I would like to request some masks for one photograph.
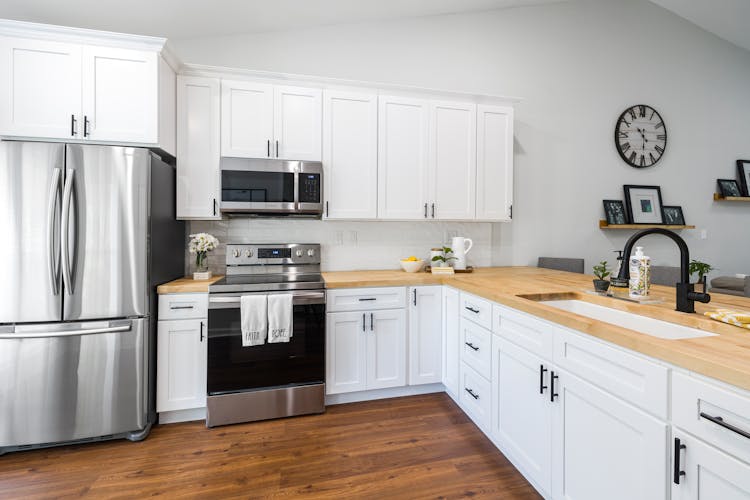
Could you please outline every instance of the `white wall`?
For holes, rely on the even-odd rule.
[[[718,266],[721,274],[750,271],[749,205],[713,203],[715,179],[735,177],[735,159],[750,157],[750,53],[729,44],[645,0],[582,0],[549,5],[500,10],[475,14],[441,16],[366,24],[332,26],[287,32],[173,41],[185,62],[394,83],[525,97],[516,112],[516,134],[514,223],[476,231],[486,236],[491,233],[489,246],[496,264],[534,264],[539,255],[585,257],[587,268],[601,259],[613,260],[612,250],[622,248],[629,232],[598,230],[598,219],[603,217],[601,199],[622,199],[622,184],[661,185],[665,204],[682,205],[688,223],[698,225],[699,231],[683,231],[694,257]],[[667,151],[659,165],[641,172],[623,164],[613,146],[613,128],[620,111],[638,102],[653,105],[665,119],[669,135]],[[677,252],[672,243],[657,239],[643,241],[656,264],[677,264]],[[361,236],[374,223],[369,223],[356,226]],[[316,225],[329,234],[336,230],[321,222]],[[699,239],[700,229],[707,230],[707,240]],[[378,259],[373,252],[366,260]]]

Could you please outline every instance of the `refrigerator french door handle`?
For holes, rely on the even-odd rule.
[[[48,268],[52,285],[53,295],[58,295],[60,291],[59,280],[60,253],[55,251],[54,238],[55,240],[55,217],[60,189],[61,168],[54,168],[50,187],[47,225],[48,229]]]
[[[70,224],[70,206],[72,195],[73,185],[75,181],[75,169],[70,168],[68,174],[64,187],[62,204],[61,247],[62,272],[64,285],[68,295],[73,295],[73,285],[71,277],[71,270],[69,250],[69,243],[68,236]]]

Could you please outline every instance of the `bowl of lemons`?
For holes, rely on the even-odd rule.
[[[403,270],[407,272],[412,273],[419,272],[422,268],[424,264],[424,260],[413,256],[408,257],[408,258],[400,260],[400,264]]]

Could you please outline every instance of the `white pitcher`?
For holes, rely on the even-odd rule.
[[[462,237],[454,237],[452,240],[451,247],[454,256],[456,260],[452,261],[454,269],[462,270],[466,270],[466,256],[472,247],[474,242],[471,239]]]

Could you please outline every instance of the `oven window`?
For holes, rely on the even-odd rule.
[[[325,305],[294,305],[293,336],[289,343],[276,343],[242,348],[239,309],[209,309],[208,354],[208,366],[207,387],[209,395],[218,395],[223,393],[274,387],[314,383],[323,383],[325,366],[324,356],[325,344]]]
[[[294,203],[294,173],[248,171],[230,170],[222,170],[222,202],[291,203]]]

